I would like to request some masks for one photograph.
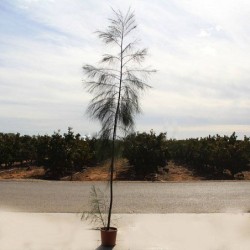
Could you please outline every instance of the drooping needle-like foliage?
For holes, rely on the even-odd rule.
[[[139,96],[140,92],[150,87],[146,82],[148,77],[154,70],[143,67],[142,63],[147,55],[147,49],[141,49],[137,48],[138,40],[132,37],[133,32],[136,28],[134,12],[129,9],[125,15],[119,10],[117,11],[113,10],[114,17],[109,20],[109,25],[105,31],[97,31],[98,36],[105,44],[112,45],[113,50],[111,54],[104,54],[98,67],[90,65],[84,65],[83,68],[86,78],[85,84],[89,92],[94,96],[89,105],[87,110],[91,117],[101,122],[101,137],[105,139],[112,139],[110,187],[110,203],[107,230],[110,226],[110,221],[113,199],[113,176],[114,166],[115,144],[116,137],[118,130],[126,132],[133,128],[135,115],[140,113]]]

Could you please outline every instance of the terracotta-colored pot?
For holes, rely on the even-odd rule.
[[[102,246],[111,246],[111,247],[116,245],[116,238],[117,232],[117,228],[113,227],[110,227],[108,231],[106,227],[102,227],[101,230],[101,236]]]

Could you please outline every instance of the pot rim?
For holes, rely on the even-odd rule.
[[[117,228],[115,227],[109,227],[109,230],[107,230],[107,227],[101,227],[100,230],[103,231],[111,232],[112,231],[117,231]]]

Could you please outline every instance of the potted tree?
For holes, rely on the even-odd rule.
[[[142,66],[142,63],[147,55],[147,49],[137,49],[138,40],[132,37],[131,35],[137,27],[134,14],[129,8],[124,15],[120,10],[116,11],[112,9],[113,13],[113,18],[108,19],[110,23],[105,31],[97,31],[98,36],[105,44],[113,46],[112,54],[108,53],[103,55],[100,66],[94,66],[87,64],[82,67],[86,78],[84,82],[88,92],[94,95],[88,106],[87,111],[91,118],[99,120],[101,124],[100,139],[111,141],[110,159],[110,181],[109,183],[110,197],[108,212],[108,218],[106,226],[101,229],[102,241],[102,245],[109,246],[115,245],[117,229],[110,226],[113,203],[113,182],[115,165],[116,141],[118,131],[122,131],[126,133],[133,128],[135,115],[140,113],[139,92],[151,87],[145,83],[148,77],[154,70]]]

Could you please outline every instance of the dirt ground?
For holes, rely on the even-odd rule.
[[[45,173],[44,169],[41,167],[31,166],[33,167],[27,168],[14,168],[7,170],[0,170],[0,179],[42,179]]]
[[[181,165],[176,164],[170,161],[165,168],[159,169],[158,173],[147,176],[144,180],[149,181],[200,181],[205,180],[205,178],[197,175],[190,170],[185,167]],[[109,164],[108,162],[99,166],[87,167],[84,171],[75,173],[71,176],[67,176],[60,179],[62,180],[69,181],[103,181],[108,180],[109,176]],[[28,168],[15,168],[8,170],[0,170],[0,179],[44,179],[45,172],[43,167],[32,166]],[[114,175],[114,179],[119,181],[132,180],[137,180],[131,168],[126,160],[123,159],[116,162],[116,170]],[[250,171],[243,172],[244,176],[244,180],[250,180]]]

